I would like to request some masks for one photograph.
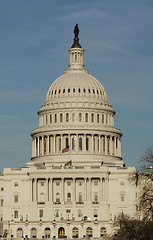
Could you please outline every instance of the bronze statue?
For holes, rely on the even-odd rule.
[[[74,28],[74,32],[76,38],[77,36],[78,38],[79,32],[78,24],[76,24]]]

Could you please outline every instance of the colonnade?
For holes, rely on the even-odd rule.
[[[97,204],[102,201],[108,201],[109,182],[107,178],[100,178],[96,179],[97,182],[98,180],[98,186],[96,187],[95,188],[94,183],[95,179],[91,178],[92,177],[88,177],[86,178],[74,178],[66,179],[62,178],[58,179],[54,178],[45,178],[47,179],[33,178],[31,181],[31,201],[36,202],[44,203],[49,201],[55,204],[62,204],[71,203],[82,204],[88,201],[92,203],[93,204]],[[67,186],[67,181],[71,181],[71,186],[69,189]],[[82,199],[80,202],[79,196],[80,192],[82,195]],[[70,192],[71,196],[68,200],[67,194]],[[82,185],[79,189],[79,184],[81,180],[82,181]],[[56,185],[56,182],[58,182],[60,186],[59,189]],[[40,187],[42,182],[44,183],[44,188]],[[56,198],[58,192],[59,201],[58,202]],[[43,193],[44,193],[44,197],[42,200],[41,195]],[[95,192],[97,196],[95,201]]]
[[[92,134],[53,134],[51,135],[33,136],[32,141],[32,157],[47,155],[62,154],[62,150],[65,148],[69,148],[69,151],[73,154],[91,154],[110,155],[117,156],[121,157],[121,137],[119,136],[106,135]]]

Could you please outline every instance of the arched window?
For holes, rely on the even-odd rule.
[[[86,234],[88,237],[92,237],[92,228],[90,227],[89,226],[86,230]]]
[[[22,238],[23,236],[23,229],[22,228],[18,228],[17,231],[17,238]]]
[[[46,239],[50,239],[51,237],[51,229],[48,227],[46,227],[44,233]]]
[[[64,114],[60,113],[60,122],[63,122],[63,115]]]
[[[74,227],[72,230],[72,238],[78,238],[79,236],[79,231],[77,227]]]
[[[108,124],[108,114],[106,114],[106,124]]]
[[[88,122],[88,113],[85,113],[85,122]]]
[[[91,122],[94,122],[94,114],[92,112],[91,117]]]
[[[61,226],[58,230],[58,238],[65,238],[65,229],[62,227]]]
[[[100,232],[100,237],[103,237],[106,233],[106,228],[105,227],[101,227]]]
[[[32,228],[31,231],[31,238],[35,238],[36,240],[37,236],[37,232],[36,228]]]
[[[69,122],[69,113],[66,113],[66,122]]]
[[[67,193],[67,202],[71,202],[71,193]]]
[[[82,122],[82,113],[79,113],[79,122]]]
[[[48,116],[46,114],[46,124],[47,126],[48,122],[47,119],[48,121]]]
[[[56,203],[60,203],[60,193],[57,192],[56,195]]]

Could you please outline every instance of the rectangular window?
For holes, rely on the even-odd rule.
[[[99,114],[97,114],[97,123],[99,123]]]
[[[14,195],[14,202],[18,202],[18,195]]]
[[[102,122],[104,125],[104,114],[102,114]]]
[[[60,186],[60,182],[56,182],[56,186]]]
[[[59,137],[59,151],[61,151],[61,137]]]
[[[98,181],[94,181],[94,185],[98,185]]]
[[[121,201],[124,202],[125,198],[124,194],[121,194]]]
[[[18,211],[16,209],[14,212],[14,218],[18,218]]]
[[[124,182],[119,183],[123,186],[124,184]]]
[[[70,180],[68,183],[67,181],[67,185],[70,186],[71,184]]]
[[[90,150],[89,149],[89,138],[86,138],[86,151]]]
[[[41,208],[39,211],[39,216],[40,218],[43,217],[43,210]]]
[[[2,186],[1,191],[4,191],[4,188]]]
[[[66,209],[66,213],[71,213],[71,209]]]
[[[16,182],[15,181],[14,186],[18,186],[18,182]]]
[[[82,150],[82,138],[80,136],[79,141],[79,150],[83,151]]]
[[[69,146],[69,139],[67,137],[65,140],[65,147],[68,148]]]
[[[78,209],[78,217],[82,217],[82,209]]]
[[[59,217],[59,209],[55,209],[55,217]]]
[[[83,114],[79,113],[79,122],[83,121],[82,120],[82,115]]]
[[[75,148],[75,137],[72,137],[72,150],[76,149]]]
[[[40,182],[40,185],[43,186],[44,186],[44,182]]]

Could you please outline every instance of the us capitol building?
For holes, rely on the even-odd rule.
[[[3,236],[10,238],[44,238],[48,239],[59,238],[81,238],[90,237],[96,239],[100,238],[106,233],[113,233],[112,223],[119,213],[134,215],[136,199],[135,188],[129,183],[128,178],[131,172],[135,171],[135,167],[126,167],[121,156],[121,140],[122,134],[120,130],[114,127],[114,120],[115,112],[109,102],[105,89],[98,79],[88,73],[83,64],[83,57],[84,51],[79,42],[79,29],[77,23],[74,29],[74,41],[69,51],[70,59],[69,68],[65,70],[64,74],[55,80],[49,88],[45,101],[38,112],[39,120],[39,127],[33,130],[31,134],[32,140],[32,156],[31,161],[27,163],[25,168],[5,168],[3,172],[0,176],[0,203],[1,229],[3,224]]]

